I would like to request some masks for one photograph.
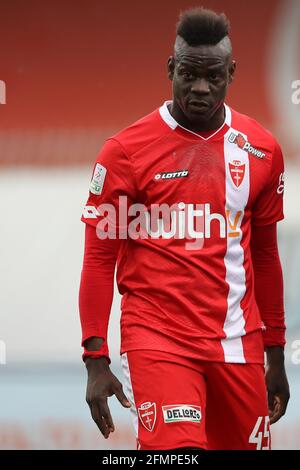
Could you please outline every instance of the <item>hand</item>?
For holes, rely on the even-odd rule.
[[[86,400],[90,408],[92,417],[101,432],[107,440],[111,431],[112,433],[115,429],[107,401],[108,396],[115,395],[123,407],[129,408],[131,405],[124,393],[121,382],[117,378],[111,371],[107,360],[104,356],[96,359],[92,358],[86,358],[86,365],[88,372],[88,380],[87,385]]]
[[[266,382],[268,394],[268,402],[269,408],[270,424],[274,424],[276,422],[285,414],[290,396],[289,386],[284,365],[284,361],[283,348],[274,346],[276,347],[267,348],[267,354],[268,362],[266,376]]]

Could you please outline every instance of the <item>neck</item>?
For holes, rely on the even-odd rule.
[[[174,99],[168,107],[170,113],[179,125],[187,129],[195,132],[208,131],[215,131],[223,125],[225,118],[225,108],[223,103],[221,103],[213,115],[206,120],[201,120],[198,122],[193,122],[188,119],[185,115],[181,109],[177,104]]]

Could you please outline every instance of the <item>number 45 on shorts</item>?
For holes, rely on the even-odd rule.
[[[256,423],[249,438],[249,443],[254,444],[256,444],[256,449],[259,450],[269,450],[270,448],[270,431],[269,416],[259,416]]]

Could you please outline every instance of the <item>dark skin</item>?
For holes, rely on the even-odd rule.
[[[233,81],[236,64],[231,55],[231,45],[229,39],[225,38],[216,45],[206,45],[194,47],[189,46],[182,38],[177,37],[174,50],[174,55],[169,57],[168,62],[168,76],[173,84],[173,101],[170,111],[175,120],[184,127],[193,131],[209,131],[218,129],[224,122],[225,114],[223,105],[227,92],[228,87]]]
[[[93,420],[94,420],[103,436],[107,439],[110,433],[114,432],[115,428],[107,402],[108,397],[115,395],[123,407],[130,408],[130,403],[124,393],[122,385],[118,378],[114,375],[110,369],[108,361],[105,357],[95,359],[93,358],[87,358],[85,362],[88,374],[88,379],[86,395],[86,400],[89,406]],[[102,338],[93,337],[87,340],[85,343],[86,348],[91,351],[95,351],[99,350],[103,342]]]
[[[168,76],[173,84],[173,99],[170,112],[176,121],[182,126],[192,131],[212,131],[221,127],[225,119],[224,102],[227,93],[228,87],[233,81],[236,64],[232,57],[230,39],[226,37],[216,45],[191,47],[181,38],[177,36],[173,55],[168,58]],[[111,371],[106,357],[96,359],[90,358],[86,359],[86,366],[88,373],[88,379],[86,397],[93,418],[104,437],[108,438],[110,433],[115,429],[107,401],[108,397],[115,395],[121,404],[128,409],[131,405],[123,391],[122,384]],[[279,420],[285,413],[289,397],[289,388],[284,365],[284,350],[279,346],[266,348],[267,360],[266,382],[268,393],[269,412],[271,425]],[[94,337],[85,342],[86,348],[90,351],[96,351],[100,349],[103,339]]]
[[[270,424],[274,424],[285,414],[290,396],[289,386],[286,374],[284,362],[284,351],[282,347],[278,346],[274,346],[266,348],[267,362],[266,375],[265,375],[268,397]]]

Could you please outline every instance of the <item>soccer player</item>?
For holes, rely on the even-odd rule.
[[[285,328],[282,273],[277,244],[276,225],[283,217],[283,195],[284,173],[282,152],[275,138],[253,119],[232,109],[225,102],[228,87],[233,80],[236,64],[233,60],[228,21],[225,15],[201,8],[182,12],[178,25],[173,55],[168,60],[168,74],[173,86],[172,99],[106,141],[96,161],[88,200],[82,219],[86,223],[84,259],[80,291],[83,356],[88,372],[87,399],[93,419],[106,439],[115,429],[107,401],[114,394],[123,406],[131,409],[136,434],[137,449],[270,449],[270,425],[284,416],[289,398],[289,390],[284,363]],[[124,375],[124,387],[111,371],[107,332],[113,293],[114,270],[116,265],[118,289],[122,295],[121,338],[121,362]],[[161,208],[156,214],[151,211],[157,205]],[[267,363],[265,371],[264,351]]]

